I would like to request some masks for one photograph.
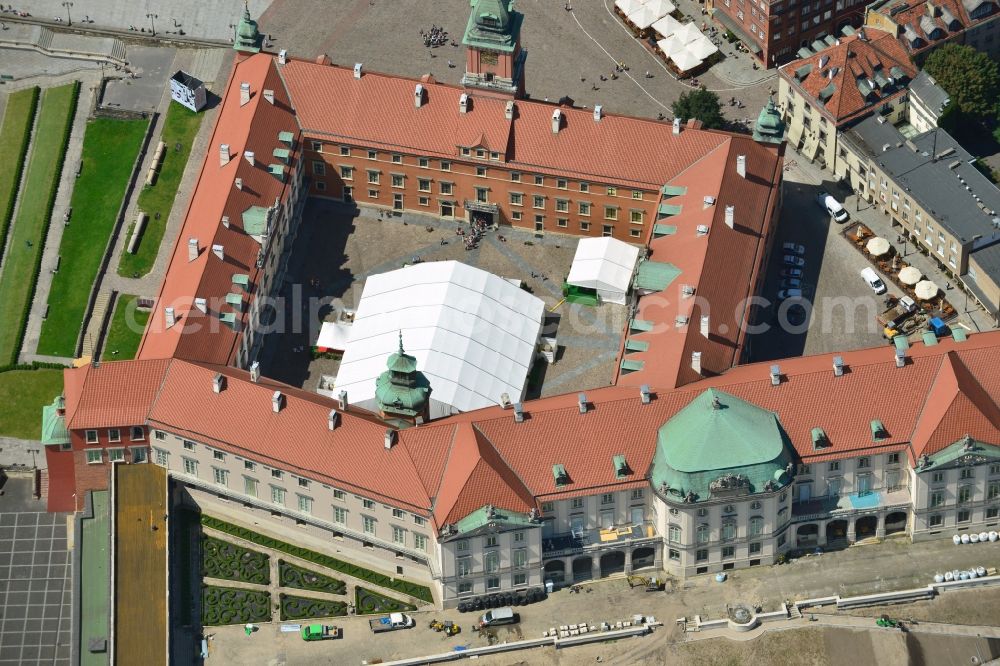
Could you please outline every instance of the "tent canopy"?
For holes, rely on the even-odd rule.
[[[341,351],[345,350],[349,341],[351,332],[351,325],[340,322],[324,322],[315,345],[316,347],[331,350]]]
[[[639,9],[628,15],[628,20],[634,24],[637,28],[642,29],[648,28],[663,15],[658,15],[654,9],[646,5],[642,5]]]
[[[624,303],[639,254],[639,249],[622,241],[609,237],[584,238],[579,241],[567,281],[570,284],[597,290],[604,300],[619,303]]]
[[[676,8],[670,0],[646,0],[644,6],[650,9],[659,19],[673,12]]]
[[[657,42],[657,45],[667,58],[672,58],[673,55],[685,50],[685,45],[672,35]]]
[[[507,393],[511,401],[521,400],[544,316],[544,302],[500,277],[456,261],[422,263],[367,277],[335,384],[335,391],[346,390],[351,402],[370,408],[374,404],[376,379],[386,368],[387,357],[398,349],[400,332],[406,352],[416,358],[417,366],[431,384],[431,418],[499,404],[502,394]]]
[[[698,58],[688,50],[686,48],[672,55],[671,54],[671,59],[677,68],[681,71],[687,71],[696,67],[702,64],[702,60]]]
[[[686,45],[687,50],[691,52],[694,56],[702,60],[708,58],[719,50],[715,45],[708,37],[702,35]]]
[[[642,0],[615,0],[615,6],[627,16],[627,15],[631,14],[640,9],[643,3]]]
[[[700,31],[694,23],[689,22],[681,25],[673,34],[683,43],[687,44],[703,36]]]
[[[668,14],[659,19],[652,25],[652,29],[662,37],[666,38],[673,34],[681,25],[679,21],[678,21]]]

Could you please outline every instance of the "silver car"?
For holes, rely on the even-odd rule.
[[[798,256],[792,255],[784,255],[783,260],[783,264],[786,266],[800,268],[804,267],[805,263],[804,258]]]

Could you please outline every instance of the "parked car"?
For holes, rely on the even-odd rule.
[[[785,242],[782,247],[785,252],[797,255],[805,255],[805,246],[801,244],[797,244],[792,242]]]
[[[798,268],[784,268],[780,274],[782,278],[790,278],[801,279],[803,276],[803,271]]]
[[[341,638],[342,634],[340,628],[332,625],[312,624],[301,627],[301,636],[304,641],[312,641]]]
[[[782,289],[801,289],[802,284],[800,279],[794,278],[787,278],[782,280],[781,285],[780,285]]]
[[[803,298],[803,293],[801,289],[793,288],[791,289],[783,289],[778,292],[777,297],[780,300],[784,300],[792,298]]]
[[[488,611],[480,617],[479,628],[510,624],[515,624],[520,622],[520,616],[510,607],[503,607]]]
[[[808,314],[804,306],[797,302],[791,304],[786,313],[786,319],[789,325],[794,326],[799,326],[806,323]]]
[[[861,271],[861,275],[864,280],[873,290],[875,294],[880,295],[886,292],[887,288],[885,284],[871,267],[867,267]]]
[[[800,268],[804,267],[805,263],[804,258],[798,256],[790,255],[783,255],[783,264],[786,266]]]
[[[816,200],[818,205],[822,208],[832,217],[834,221],[840,224],[844,223],[849,219],[849,215],[840,202],[826,191],[821,191],[817,196]]]
[[[414,619],[408,615],[401,613],[391,613],[391,615],[369,619],[370,629],[375,633],[379,633],[404,628],[414,627]]]

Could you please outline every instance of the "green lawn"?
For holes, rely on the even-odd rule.
[[[193,112],[177,103],[171,103],[166,114],[161,139],[166,145],[166,153],[157,179],[153,187],[144,186],[138,198],[139,208],[148,214],[149,218],[135,255],[123,251],[118,270],[119,274],[126,277],[146,275],[153,268],[178,188],[186,166],[193,142],[201,124],[202,114]],[[127,239],[131,236],[134,221],[129,225]],[[175,150],[179,143],[180,151]]]
[[[0,281],[0,364],[16,362],[39,269],[44,241],[63,163],[68,136],[75,110],[79,87],[79,82],[49,89],[42,94],[35,134],[25,175],[23,189],[24,195],[11,231],[10,250],[5,259]]]
[[[17,370],[0,373],[0,400],[5,407],[0,410],[0,435],[25,439],[39,439],[41,432],[41,411],[43,406],[51,404],[54,398],[63,392],[63,371],[59,369],[40,369],[38,370]]]
[[[132,304],[138,297],[124,294],[118,296],[113,315],[105,340],[103,348],[102,358],[106,360],[128,360],[134,358],[141,340],[142,334],[150,315],[149,311],[139,311]]]
[[[43,324],[37,354],[73,357],[91,288],[96,276],[137,155],[148,124],[147,120],[121,120],[101,118],[88,121],[82,153],[82,172],[75,184],[71,202],[72,216],[70,224],[64,231],[60,247],[61,262],[59,271],[54,277],[48,301],[50,305],[48,318]]]
[[[0,153],[3,157],[0,161],[0,256],[2,256],[14,204],[30,137],[30,131],[37,105],[39,89],[35,87],[9,94],[2,126],[0,130]]]

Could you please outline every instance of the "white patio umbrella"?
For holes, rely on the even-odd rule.
[[[687,49],[695,56],[703,60],[711,56],[719,50],[711,40],[702,34],[700,37],[687,44]]]
[[[657,17],[659,19],[671,13],[675,10],[675,7],[670,0],[646,0],[644,6],[650,9]]]
[[[664,38],[668,37],[681,27],[681,23],[668,14],[658,20],[651,26],[654,31]]]
[[[642,5],[636,10],[627,16],[628,20],[641,30],[648,28],[657,20],[662,17],[654,12],[655,11],[646,5]]]
[[[917,298],[923,300],[930,300],[937,296],[940,290],[938,286],[933,281],[927,280],[922,280],[916,284],[915,293]]]
[[[671,58],[678,53],[685,50],[685,45],[672,36],[658,41],[657,45],[664,54],[667,57]]]
[[[677,68],[681,71],[688,71],[702,64],[702,60],[698,58],[688,50],[686,48],[672,55],[671,59]]]
[[[907,285],[914,285],[921,281],[922,275],[921,271],[914,266],[908,266],[899,271],[898,276],[901,282]]]
[[[866,245],[867,250],[871,255],[876,257],[884,255],[888,253],[890,249],[890,244],[887,239],[879,237],[871,238]]]
[[[674,32],[674,36],[680,39],[685,45],[703,36],[701,32],[693,22],[689,22],[684,24]]]
[[[626,16],[638,10],[643,4],[641,0],[616,0],[615,5],[618,9],[622,11]]]

